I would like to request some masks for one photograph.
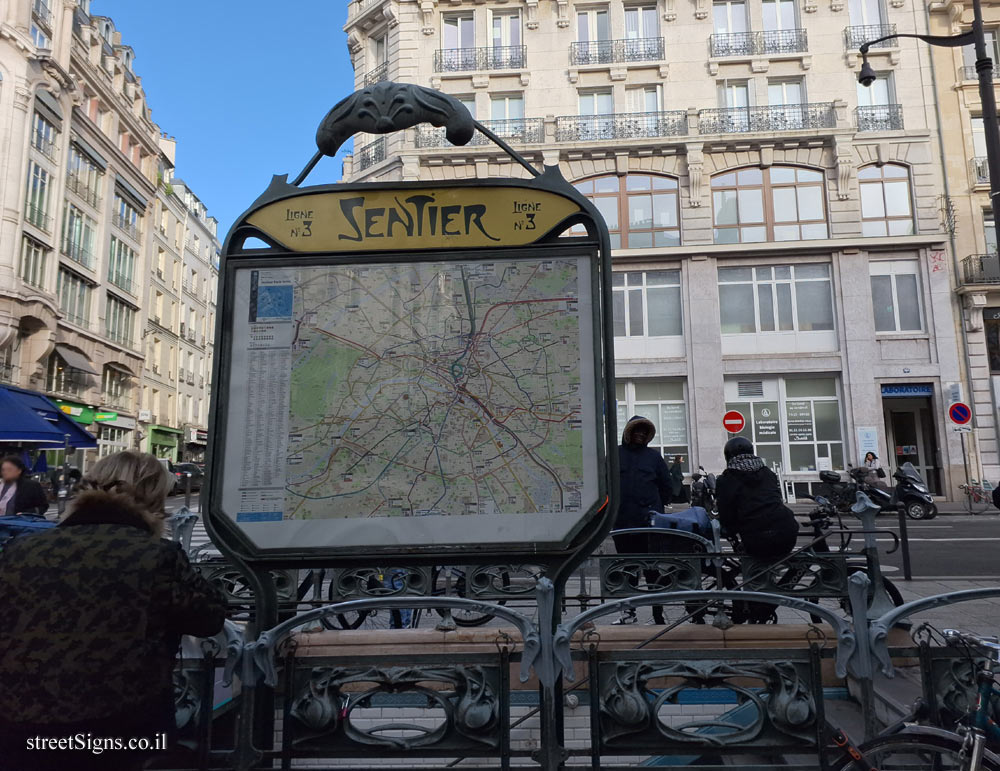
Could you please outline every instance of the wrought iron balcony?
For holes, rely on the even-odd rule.
[[[114,408],[121,411],[128,412],[132,412],[132,396],[125,394],[112,394],[104,391],[102,398],[103,405]]]
[[[710,39],[712,57],[724,57],[762,55],[773,55],[803,52],[809,50],[806,29],[791,29],[789,30],[773,30],[723,34],[713,34]]]
[[[524,118],[517,119],[482,121],[483,125],[491,130],[501,138],[510,143],[519,144],[527,144],[540,143],[544,140],[544,126],[542,118]],[[425,126],[421,126],[417,128],[416,147],[421,148],[444,147],[451,146],[446,137],[444,129]],[[489,146],[493,143],[483,134],[476,132],[467,146]]]
[[[651,38],[589,41],[571,43],[570,52],[570,60],[573,65],[620,63],[642,61],[656,61],[664,59],[664,39],[661,37]]]
[[[687,135],[687,111],[669,111],[667,112],[623,113],[602,115],[562,116],[557,118],[556,133],[556,141],[585,141],[676,136]]]
[[[962,260],[963,270],[963,283],[968,285],[973,284],[1000,284],[1000,255],[994,254],[971,255]]]
[[[60,308],[63,314],[62,320],[70,323],[78,327],[90,330],[92,329],[92,324],[86,316],[71,312],[63,308]]]
[[[388,80],[388,62],[384,62],[368,72],[364,77],[364,86],[368,87],[382,81]]]
[[[26,207],[25,220],[40,230],[47,233],[51,233],[52,225],[52,218],[40,207],[30,203]]]
[[[876,24],[869,25],[852,26],[845,28],[845,43],[848,50],[855,50],[868,41],[896,34],[896,24]],[[898,43],[894,38],[872,45],[871,48],[888,48],[897,47]]]
[[[903,121],[902,106],[897,104],[882,105],[860,106],[856,109],[858,132],[873,132],[904,129]]]
[[[67,187],[93,207],[98,208],[101,200],[98,190],[89,186],[86,181],[77,174],[72,172],[67,172]]]
[[[53,15],[49,5],[43,0],[35,0],[32,4],[32,18],[43,26],[49,32],[53,32]]]
[[[115,286],[134,296],[139,296],[135,282],[131,278],[124,274],[109,270],[108,277],[108,281]]]
[[[749,133],[833,128],[837,125],[833,103],[806,103],[808,104],[707,109],[699,111],[699,133],[704,134]]]
[[[970,160],[971,172],[977,185],[989,184],[989,176],[988,159],[985,157],[975,157]]]
[[[56,145],[54,141],[48,139],[38,132],[32,134],[31,146],[37,150],[48,159],[54,162],[56,159]]]
[[[356,157],[357,169],[361,171],[385,160],[386,156],[386,141],[384,136],[366,145],[359,150]]]
[[[114,213],[112,220],[115,227],[129,235],[133,239],[137,241],[141,240],[138,225],[129,221],[119,213]]]
[[[62,245],[62,253],[68,258],[89,269],[93,269],[94,265],[94,255],[92,251],[86,248],[80,243],[68,238],[64,238]]]
[[[468,48],[440,49],[434,52],[434,72],[444,72],[511,69],[517,69],[526,67],[526,46],[508,46],[502,47]]]

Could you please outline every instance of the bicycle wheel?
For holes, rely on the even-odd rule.
[[[404,627],[402,615],[398,609],[367,610],[336,614],[325,616],[320,620],[325,628],[332,630],[382,629],[396,629]],[[379,581],[374,576],[370,576],[367,581],[368,591],[375,591],[379,586]],[[328,591],[328,600],[332,603],[338,600],[335,587],[331,581]]]
[[[981,489],[973,489],[967,490],[966,501],[966,509],[970,514],[977,515],[986,511],[990,505],[990,501],[985,492]]]
[[[464,571],[458,568],[445,568],[434,570],[434,596],[466,596],[466,577]],[[452,612],[452,618],[458,627],[475,627],[484,625],[494,618],[493,613],[482,613],[475,611],[455,608]],[[499,577],[504,587],[510,587],[510,574],[504,570]],[[506,600],[490,600],[499,605],[506,605]],[[442,617],[446,614],[440,609],[436,609],[437,614]]]
[[[960,756],[963,738],[945,731],[932,731],[918,728],[893,735],[878,737],[858,747],[871,766],[882,771],[967,771],[963,765]],[[982,771],[1000,771],[1000,759],[987,750],[981,766]],[[862,765],[852,759],[848,759],[843,765],[837,767],[837,771],[860,771]]]

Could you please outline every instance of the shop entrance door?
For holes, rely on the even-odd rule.
[[[909,462],[915,467],[927,484],[931,494],[940,495],[940,471],[938,465],[938,447],[935,426],[932,415],[930,398],[914,398],[910,399],[888,398],[883,400],[889,458],[886,465],[887,471],[896,469],[904,463]]]

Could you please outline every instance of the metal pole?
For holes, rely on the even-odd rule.
[[[998,242],[1000,245],[1000,124],[998,124],[996,102],[993,81],[993,63],[987,50],[983,24],[981,0],[973,0],[972,4],[974,13],[973,30],[976,59],[976,70],[978,75],[990,184],[990,200]]]
[[[184,506],[189,510],[191,505],[191,495],[192,491],[191,472],[185,472],[184,496],[185,500]]]
[[[68,496],[69,464],[70,434],[64,434],[64,457],[62,467],[62,473],[61,488],[57,496],[57,511],[60,516],[64,513]]]

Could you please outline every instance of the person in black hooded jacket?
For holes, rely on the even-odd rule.
[[[719,518],[723,531],[738,535],[746,553],[759,559],[776,560],[788,555],[794,549],[799,528],[793,513],[784,503],[777,477],[754,452],[752,444],[746,438],[736,437],[727,442],[724,452],[728,468],[717,478],[716,489]]]
[[[630,418],[623,430],[622,442],[619,448],[620,478],[620,501],[615,525],[616,529],[647,527],[651,524],[651,511],[663,513],[665,504],[670,502],[673,494],[670,474],[662,454],[648,445],[655,435],[655,426],[649,419],[639,416]]]

